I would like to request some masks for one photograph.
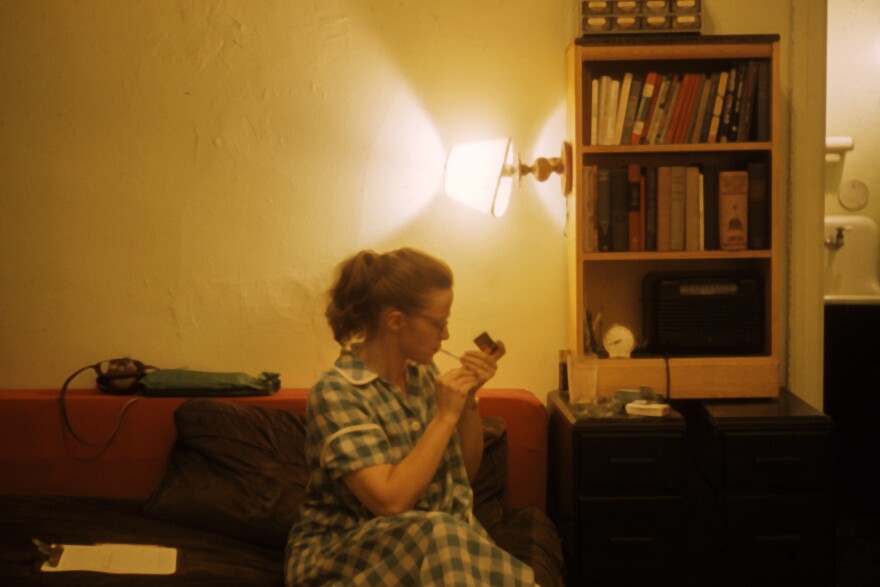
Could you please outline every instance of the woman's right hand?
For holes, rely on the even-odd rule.
[[[436,394],[437,404],[437,417],[453,425],[457,423],[468,400],[469,393],[479,382],[476,376],[471,370],[459,367],[442,374],[437,380]]]

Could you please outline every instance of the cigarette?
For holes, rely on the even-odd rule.
[[[455,359],[460,362],[460,357],[454,353],[446,349],[441,347],[439,350],[443,353]]]

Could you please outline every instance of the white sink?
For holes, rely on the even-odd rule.
[[[874,219],[864,216],[844,216],[826,216],[824,220],[826,245],[824,256],[824,299],[826,304],[880,304],[880,239],[878,239],[878,227]],[[840,228],[843,228],[842,244],[839,248],[829,247],[827,243],[834,241]]]

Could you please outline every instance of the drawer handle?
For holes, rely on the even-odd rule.
[[[792,535],[758,535],[755,537],[757,542],[762,543],[798,543],[802,541],[802,535]]]
[[[649,536],[635,536],[631,537],[612,537],[608,540],[613,544],[651,544],[654,542],[654,538]]]
[[[609,459],[611,465],[617,467],[648,467],[656,465],[656,459],[649,457],[613,457]]]
[[[757,456],[755,459],[755,464],[760,467],[793,466],[797,466],[801,464],[801,458],[797,456]]]

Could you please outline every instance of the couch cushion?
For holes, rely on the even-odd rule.
[[[209,399],[192,399],[181,405],[174,415],[178,436],[163,479],[144,506],[147,515],[167,521],[208,530],[252,542],[280,548],[286,543],[288,530],[298,518],[300,505],[304,498],[308,473],[304,453],[305,430],[301,417],[289,412]]]
[[[476,477],[472,484],[474,496],[474,514],[486,530],[490,532],[501,522],[503,514],[503,501],[507,480],[507,466],[508,450],[506,428],[506,424],[503,419],[494,417],[482,417],[484,447],[481,464]]]

